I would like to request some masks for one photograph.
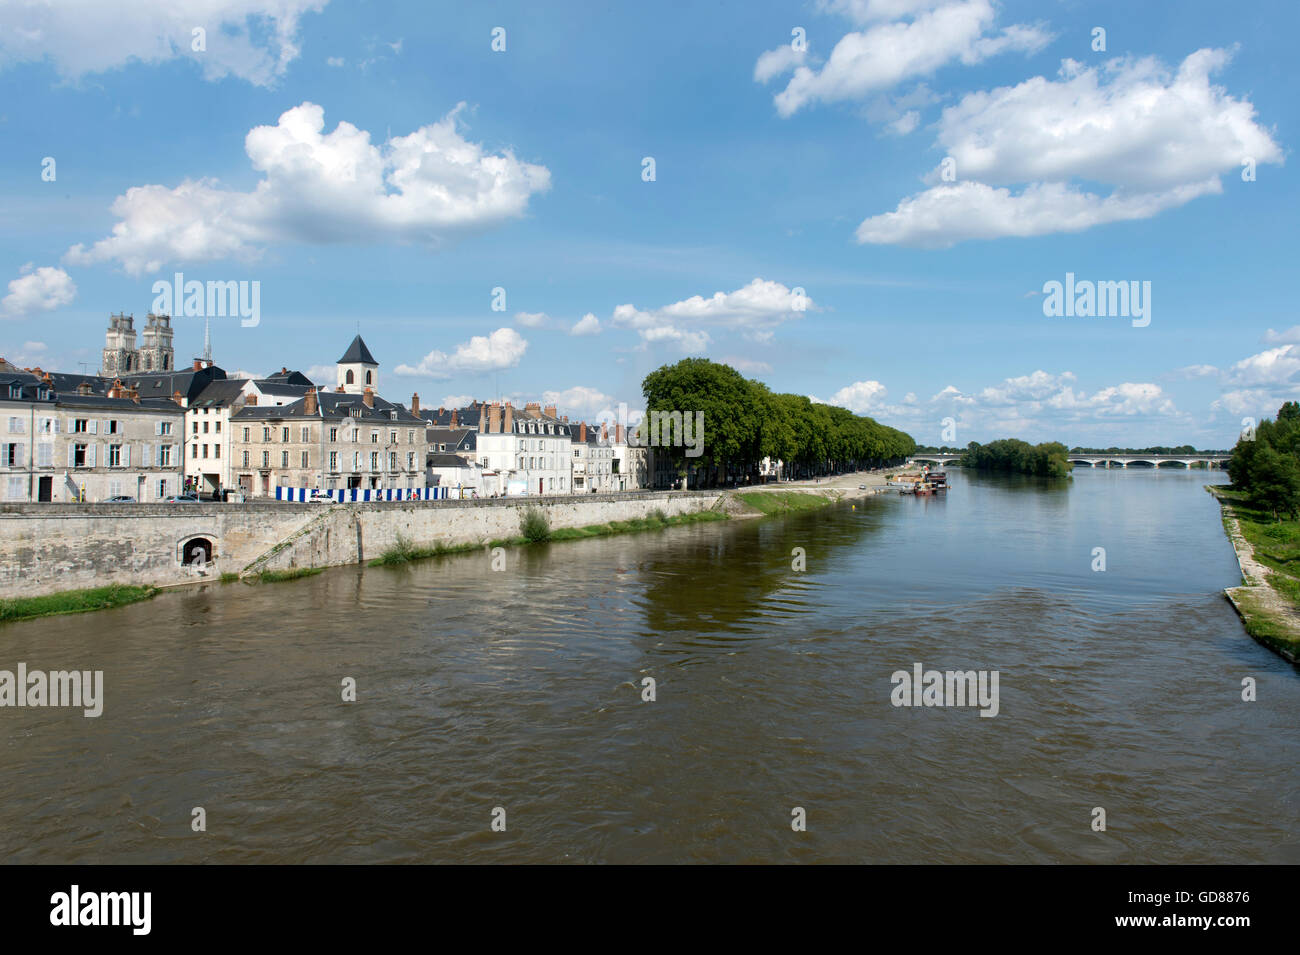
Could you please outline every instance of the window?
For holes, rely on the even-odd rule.
[[[270,435],[270,427],[263,427],[263,442],[268,442],[271,440]]]
[[[209,455],[209,444],[203,444],[202,449],[202,457],[206,459]]]
[[[398,439],[398,432],[394,430],[389,432],[389,444],[396,444]]]
[[[415,466],[415,452],[408,452],[407,457],[407,470],[414,470]]]
[[[19,465],[18,445],[13,443],[9,443],[0,446],[0,466],[9,467],[14,467]]]
[[[337,442],[338,428],[330,428],[329,434],[329,438],[330,442]]]
[[[360,466],[361,456],[360,452],[356,452],[354,451],[353,468],[351,468],[355,471],[360,471]]]
[[[79,418],[74,420],[74,433],[88,433],[88,419],[83,419]]]
[[[580,457],[580,450],[576,448],[575,448],[573,452],[573,454],[575,458]]]
[[[282,443],[288,443],[290,439],[290,428],[286,426],[282,428]]]
[[[482,460],[482,465],[484,469],[490,468],[490,460],[485,456]]]
[[[198,435],[199,431],[199,423],[196,419],[192,423],[192,434]]]
[[[261,466],[264,470],[270,467],[269,462],[269,451],[262,451],[262,459]]]
[[[209,422],[205,420],[203,423],[203,433],[209,433]]]
[[[221,444],[217,444],[213,446],[214,453],[214,457],[218,459],[221,458]]]
[[[75,444],[73,447],[73,467],[83,467],[87,466],[87,444]]]
[[[172,426],[172,422],[168,421],[159,422],[159,435],[170,435],[173,433]],[[93,421],[91,431],[94,433]]]
[[[165,479],[160,479],[157,484],[157,498],[160,500],[164,499],[167,495],[167,483]]]
[[[337,462],[338,453],[332,450],[329,454],[329,471],[338,471]]]
[[[370,457],[370,471],[379,471],[379,452],[371,452]]]
[[[371,371],[367,370],[366,375],[366,384],[369,385],[373,383],[372,375]]]
[[[345,379],[345,383],[350,385],[355,383],[354,372],[350,369],[346,371]]]
[[[221,420],[217,419],[214,423],[214,433],[221,433]]]
[[[301,442],[306,443],[310,441],[310,428],[304,425],[301,429]]]
[[[22,476],[14,476],[9,478],[8,487],[8,500],[21,500],[25,498],[24,484],[24,480]]]
[[[373,444],[377,444],[379,439],[379,432],[376,430],[371,430],[371,441]]]
[[[8,428],[9,433],[24,433],[24,418],[11,416],[9,419]]]
[[[243,427],[243,440],[246,444],[250,439],[250,429],[247,427]]]
[[[108,458],[107,465],[110,467],[121,467],[121,444],[117,445],[109,445],[108,450]]]
[[[242,453],[242,467],[246,468],[249,467],[249,452],[245,450]]]
[[[41,443],[37,445],[37,467],[53,467],[53,445],[48,443]]]
[[[191,458],[193,459],[197,458],[198,454],[198,444],[191,444]]]
[[[413,444],[414,440],[415,432],[412,430],[408,430],[408,444]]]
[[[113,480],[109,482],[109,491],[108,495],[110,498],[120,496],[122,495],[122,482],[119,480]]]
[[[284,468],[289,468],[289,453],[287,450],[282,452],[281,467]]]
[[[301,452],[301,467],[305,469],[309,468],[309,452],[305,450]]]
[[[118,434],[122,432],[121,421],[114,419],[109,419],[107,422],[107,434]]]
[[[170,445],[161,445],[158,452],[159,456],[158,466],[163,467],[167,467],[171,465],[171,451],[172,449]],[[93,464],[93,451],[91,456]]]
[[[397,452],[390,452],[389,457],[389,471],[395,471],[398,469],[397,460]]]

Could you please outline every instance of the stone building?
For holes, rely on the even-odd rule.
[[[172,341],[173,331],[170,325],[170,316],[149,313],[142,337],[142,347],[137,351],[133,315],[118,314],[110,316],[101,363],[100,376],[107,378],[143,373],[175,370],[174,351]]]
[[[541,407],[538,403],[528,403],[522,410],[514,408],[510,402],[479,405],[480,416],[476,439],[476,452],[488,494],[498,496],[520,494],[570,494],[572,484],[571,441],[571,425],[558,417],[556,406]]]
[[[69,392],[59,392],[51,374],[20,373],[0,375],[0,493],[6,501],[65,502],[82,500],[96,502],[123,495],[144,502],[157,502],[182,490],[182,438],[184,410],[177,401],[158,398],[141,398],[139,390],[117,378],[100,394],[85,380]]]

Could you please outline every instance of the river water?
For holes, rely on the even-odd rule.
[[[1300,673],[1247,636],[1220,591],[1240,579],[1213,500],[1202,488],[1222,473],[1079,470],[1067,484],[951,473],[947,498],[882,497],[787,518],[679,527],[660,532],[512,550],[504,572],[492,572],[487,554],[462,555],[393,569],[338,568],[296,583],[209,585],[112,611],[0,627],[0,669],[103,669],[106,701],[98,720],[69,709],[1,709],[0,849],[10,862],[1216,862],[1300,862]],[[974,707],[893,707],[891,673],[923,668],[998,671],[999,715],[984,719]],[[1257,680],[1258,701],[1241,701],[1242,678]],[[356,680],[357,702],[341,701],[343,679]],[[191,831],[193,808],[205,809],[207,831]],[[1106,810],[1106,832],[1092,831],[1095,806]],[[642,701],[642,678],[655,679],[655,701]],[[795,547],[806,551],[806,571],[791,570]],[[805,811],[807,831],[792,831],[794,808]],[[496,808],[504,810],[505,832],[490,828]]]

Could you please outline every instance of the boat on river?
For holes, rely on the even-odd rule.
[[[946,472],[938,471],[931,471],[927,468],[918,474],[900,474],[893,477],[890,483],[901,488],[899,493],[904,495],[927,496],[933,496],[947,491]]]

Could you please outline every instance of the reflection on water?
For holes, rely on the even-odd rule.
[[[212,585],[114,611],[0,628],[0,667],[104,669],[107,701],[98,721],[57,710],[5,709],[0,846],[12,862],[704,861],[1193,862],[1298,861],[1300,679],[1293,668],[1249,639],[1219,591],[1239,578],[1212,499],[1201,488],[1215,473],[1083,471],[1067,484],[956,473],[946,498],[885,497],[784,519],[734,522],[511,551],[507,573],[493,573],[485,553],[390,569],[339,568],[290,585]],[[1001,715],[983,720],[974,709],[892,708],[890,674],[918,662],[928,668],[1000,670]],[[1240,703],[1242,677],[1258,679],[1260,703]],[[807,809],[808,832],[790,831],[791,807]],[[1092,807],[1107,808],[1108,832],[1090,831]],[[194,806],[207,809],[208,833],[189,830]],[[488,830],[494,806],[507,809],[507,832]],[[357,680],[358,703],[340,702],[343,678]],[[657,701],[641,701],[642,677],[657,680]],[[807,551],[807,571],[791,571],[793,548]],[[1096,547],[1105,548],[1106,572],[1092,571]]]

